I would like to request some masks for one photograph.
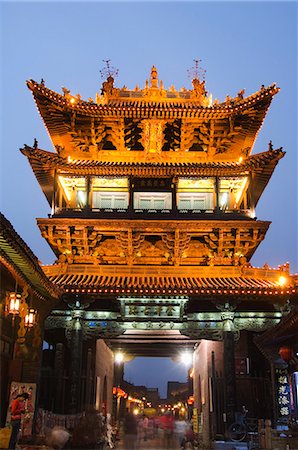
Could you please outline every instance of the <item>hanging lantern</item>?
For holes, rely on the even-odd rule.
[[[19,294],[15,292],[11,292],[9,295],[8,314],[12,314],[14,316],[19,314],[20,310],[20,306],[21,294]]]
[[[293,357],[293,350],[292,348],[287,346],[282,346],[284,347],[280,347],[279,352],[280,357],[286,362],[288,363]]]
[[[26,315],[25,316],[24,321],[25,325],[27,328],[31,328],[35,325],[36,321],[36,312],[33,308],[29,308],[29,309]]]

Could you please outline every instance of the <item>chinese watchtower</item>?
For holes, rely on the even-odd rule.
[[[220,103],[207,93],[204,81],[195,73],[191,89],[165,88],[154,65],[144,87],[132,90],[116,88],[112,71],[107,77],[95,99],[84,100],[66,89],[60,94],[33,80],[27,82],[52,141],[55,152],[27,146],[21,150],[27,158],[51,208],[50,217],[37,220],[42,235],[48,242],[57,257],[56,264],[44,267],[45,274],[61,290],[63,301],[46,321],[47,331],[58,351],[67,346],[71,352],[69,367],[60,368],[61,377],[66,371],[70,386],[68,395],[71,412],[79,411],[83,403],[92,400],[92,389],[86,384],[82,388],[81,377],[86,364],[92,376],[92,350],[84,352],[85,341],[103,338],[110,348],[122,348],[133,355],[158,356],[173,356],[178,349],[196,345],[197,351],[204,340],[221,344],[223,358],[218,362],[224,382],[221,410],[231,423],[237,404],[237,391],[235,346],[241,337],[268,329],[279,322],[295,292],[287,265],[274,270],[266,266],[260,269],[251,266],[250,259],[265,236],[271,222],[256,219],[255,208],[280,159],[285,155],[282,149],[274,149],[270,141],[268,149],[252,154],[255,141],[274,96],[280,89],[273,84],[245,97],[244,90]],[[206,414],[202,391],[204,374],[199,374],[199,368],[195,374],[195,403],[200,414]]]

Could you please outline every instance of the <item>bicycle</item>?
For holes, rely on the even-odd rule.
[[[229,436],[232,441],[237,442],[241,442],[246,438],[248,434],[253,434],[257,432],[257,419],[249,418],[246,417],[248,410],[243,407],[241,412],[236,413],[236,421],[229,426],[228,431]]]

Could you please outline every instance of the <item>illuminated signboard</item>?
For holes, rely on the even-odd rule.
[[[279,416],[286,419],[290,414],[290,387],[289,385],[287,369],[284,369],[280,368],[276,370],[277,392],[277,393]]]

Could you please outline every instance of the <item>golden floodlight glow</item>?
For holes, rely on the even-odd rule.
[[[284,286],[286,284],[287,280],[287,278],[283,276],[281,276],[280,275],[279,280],[278,282],[280,286]]]
[[[139,414],[139,410],[138,409],[134,409],[133,412],[134,415],[138,415]]]
[[[70,99],[70,103],[74,104],[75,103],[75,99],[73,97]]]

